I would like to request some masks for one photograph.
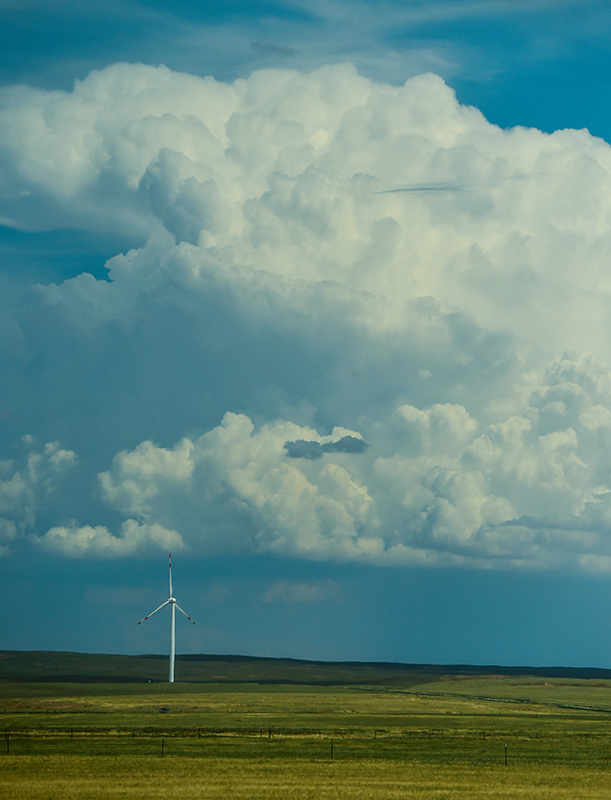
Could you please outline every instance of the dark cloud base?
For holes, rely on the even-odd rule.
[[[344,436],[336,441],[321,443],[313,441],[298,440],[293,442],[285,442],[284,447],[289,458],[296,458],[315,459],[320,458],[326,453],[363,453],[368,446],[363,440],[356,437],[348,436]]]

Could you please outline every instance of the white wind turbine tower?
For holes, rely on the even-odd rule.
[[[170,645],[169,668],[169,682],[174,682],[175,645],[175,612],[177,608],[192,624],[195,624],[191,618],[179,607],[173,595],[172,582],[172,576],[171,553],[169,556],[169,598],[149,615],[145,617],[137,623],[139,625],[148,619],[164,607],[170,604],[171,610]]]

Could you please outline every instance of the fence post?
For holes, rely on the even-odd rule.
[[[505,742],[504,751],[504,765],[507,766],[507,745]]]
[[[164,753],[165,737],[162,737],[161,756],[162,759],[164,757]]]
[[[334,744],[333,739],[331,739],[330,744],[330,757],[332,761],[334,757],[333,750],[333,746]]]
[[[10,752],[10,735],[8,731],[6,731],[6,755],[8,756]]]

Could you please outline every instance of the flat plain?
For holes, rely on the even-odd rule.
[[[534,675],[422,674],[412,670],[411,678],[387,683],[358,683],[348,669],[338,670],[336,685],[330,685],[332,670],[324,673],[325,683],[283,683],[280,664],[272,682],[222,682],[230,672],[217,663],[207,682],[79,682],[0,679],[0,708],[3,737],[0,741],[0,798],[30,800],[80,800],[86,798],[141,800],[152,798],[250,798],[272,800],[283,798],[435,798],[608,798],[611,794],[611,680]],[[371,668],[365,677],[378,680]]]

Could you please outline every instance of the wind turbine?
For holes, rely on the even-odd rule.
[[[171,554],[169,554],[169,598],[149,615],[145,617],[137,623],[138,625],[147,620],[167,605],[170,605],[171,609],[170,647],[169,666],[169,682],[174,682],[175,643],[175,612],[177,608],[190,622],[195,625],[193,621],[178,605],[173,595],[172,582],[172,573]]]

